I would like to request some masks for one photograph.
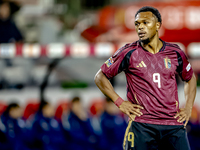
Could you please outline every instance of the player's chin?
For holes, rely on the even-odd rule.
[[[150,42],[149,38],[140,38],[140,42],[141,42],[145,44],[145,43],[149,43]]]

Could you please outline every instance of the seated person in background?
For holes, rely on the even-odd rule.
[[[23,41],[23,37],[20,31],[17,27],[13,19],[13,14],[21,8],[14,2],[9,2],[2,0],[0,0],[0,44],[5,43],[18,43]],[[11,66],[13,65],[11,60],[9,59],[4,59],[7,66]],[[4,53],[6,53],[5,50]]]
[[[4,137],[5,138],[1,139],[0,145],[0,149],[3,150],[25,150],[26,148],[23,142],[24,142],[25,128],[25,124],[24,120],[20,119],[22,118],[22,108],[16,103],[10,103],[3,114],[2,115],[0,119],[0,127],[3,134],[4,132]]]
[[[62,132],[62,127],[59,123],[54,117],[55,111],[53,106],[49,103],[45,101],[42,101],[39,108],[38,112],[36,113],[32,122],[32,126],[29,126],[29,137],[31,137],[31,139],[29,139],[29,146],[31,149],[38,150],[60,150],[67,149],[67,140],[66,142]]]
[[[1,0],[0,1],[0,36],[0,43],[11,43],[20,42],[24,39],[23,38],[21,33],[14,22],[12,17],[15,12],[19,10],[19,6],[18,6],[13,2],[8,2]]]
[[[125,131],[127,126],[127,122],[126,122],[124,117],[122,116],[120,112],[111,99],[107,98],[106,99],[105,106],[105,110],[101,117],[101,125],[102,133],[99,144],[102,150],[122,150],[123,148],[123,140]]]
[[[186,127],[187,127],[187,134],[190,145],[191,150],[200,150],[200,143],[199,145],[200,137],[200,119],[199,121],[200,117],[199,110],[195,105],[192,110],[191,116],[188,123]]]
[[[69,149],[74,150],[94,150],[94,146],[97,140],[92,127],[89,119],[88,119],[86,110],[83,108],[80,97],[74,97],[71,102],[71,108],[70,112],[68,116],[63,116],[62,118],[63,128],[65,129],[66,137],[68,137],[70,144],[71,148]]]

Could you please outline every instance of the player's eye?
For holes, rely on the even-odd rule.
[[[135,26],[139,26],[139,23],[135,23]]]
[[[149,23],[150,22],[145,21],[144,23],[145,25]]]

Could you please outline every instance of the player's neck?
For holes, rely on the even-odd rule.
[[[157,37],[155,37],[148,43],[147,44],[141,43],[142,47],[151,53],[154,54],[158,53],[161,48],[162,48],[163,44],[161,40],[156,36]]]

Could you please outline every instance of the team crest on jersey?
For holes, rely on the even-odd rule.
[[[164,58],[164,63],[166,68],[169,69],[171,68],[171,60],[167,58]]]
[[[113,63],[114,62],[112,57],[111,57],[104,63],[108,66],[106,67],[110,67]]]

